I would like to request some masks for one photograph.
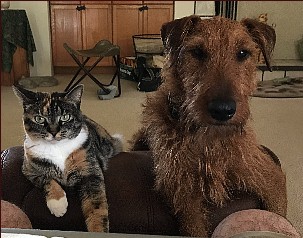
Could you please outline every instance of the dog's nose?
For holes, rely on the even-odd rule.
[[[234,115],[236,111],[236,103],[235,101],[230,99],[231,100],[228,100],[216,99],[208,103],[208,110],[212,118],[218,121],[226,121],[232,118]]]

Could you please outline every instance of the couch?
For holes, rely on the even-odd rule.
[[[150,151],[133,151],[131,152],[123,152],[112,158],[109,162],[108,169],[105,175],[105,179],[109,209],[110,231],[112,233],[151,234],[156,235],[179,235],[178,220],[171,211],[164,198],[153,189],[154,177],[152,160]],[[27,215],[34,229],[72,231],[87,231],[82,213],[79,199],[74,191],[66,190],[67,198],[69,203],[67,213],[62,217],[58,218],[51,214],[46,205],[44,196],[42,191],[31,184],[24,176],[21,171],[24,150],[22,146],[16,146],[1,152],[2,172],[2,199],[16,205]],[[262,204],[257,198],[250,194],[235,194],[232,200],[223,207],[220,208],[210,205],[210,218],[212,231],[216,228],[221,221],[229,215],[238,211],[249,209],[262,209]]]

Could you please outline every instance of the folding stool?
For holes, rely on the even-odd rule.
[[[66,92],[73,88],[83,80],[87,76],[89,76],[101,89],[105,94],[110,94],[110,89],[108,86],[112,85],[117,76],[118,83],[118,94],[114,96],[118,98],[121,94],[120,70],[120,47],[111,43],[107,40],[100,40],[92,49],[82,50],[74,50],[66,43],[63,44],[64,47],[74,60],[78,64],[79,68],[65,89]],[[103,84],[95,77],[90,73],[93,68],[105,57],[109,57],[112,56],[115,63],[116,70],[110,83],[108,84]],[[86,63],[88,62],[91,57],[98,57],[95,63],[89,68],[85,68]],[[75,82],[74,82],[81,71],[82,69],[85,73]],[[78,58],[79,56],[83,58],[83,62],[82,64]]]

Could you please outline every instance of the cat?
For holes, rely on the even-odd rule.
[[[19,86],[14,85],[12,89],[23,105],[23,122],[25,133],[24,148],[25,154],[22,169],[23,174],[36,186],[44,190],[46,200],[46,204],[52,214],[57,217],[61,217],[66,213],[68,205],[66,194],[62,186],[73,189],[77,189],[81,202],[82,209],[88,231],[97,232],[109,232],[108,209],[104,179],[104,171],[107,166],[108,159],[122,151],[122,141],[120,136],[112,136],[101,126],[83,114],[80,109],[81,98],[83,91],[83,85],[77,86],[68,92],[61,93],[57,92],[50,93],[36,92],[29,91]]]

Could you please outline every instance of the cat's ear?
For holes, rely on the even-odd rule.
[[[27,104],[31,103],[35,100],[36,96],[36,93],[25,89],[17,85],[13,85],[12,87],[13,91],[15,94],[23,104]]]
[[[83,85],[79,85],[75,87],[68,92],[64,98],[68,101],[74,104],[79,106],[81,102],[81,99],[83,91],[84,86]]]

